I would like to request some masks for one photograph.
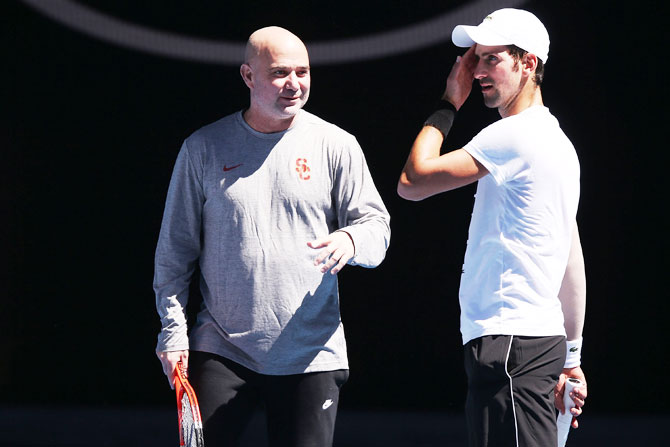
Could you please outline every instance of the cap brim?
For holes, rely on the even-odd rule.
[[[457,25],[452,32],[452,42],[459,47],[470,47],[476,43],[482,45],[490,46],[505,45],[509,45],[513,43],[510,40],[500,35],[480,26]]]

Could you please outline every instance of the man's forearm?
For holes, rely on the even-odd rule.
[[[575,223],[568,262],[559,293],[559,299],[561,303],[565,321],[565,327],[568,340],[575,340],[581,338],[584,325],[586,302],[586,288],[585,267],[582,249],[577,226]]]

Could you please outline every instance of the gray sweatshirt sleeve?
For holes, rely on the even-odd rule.
[[[158,337],[156,351],[166,351],[185,350],[189,348],[185,310],[188,299],[189,285],[201,252],[201,223],[204,198],[202,183],[202,170],[194,162],[186,141],[177,158],[168,191],[161,229],[155,255],[154,289],[156,297],[156,307],[161,320],[161,330]]]
[[[383,260],[390,241],[390,216],[375,186],[363,153],[356,139],[352,135],[347,146],[341,153],[341,157],[335,171],[335,185],[334,192],[338,215],[339,230],[346,231],[352,237],[355,248],[355,254],[348,264],[357,265],[370,268],[378,266]]]

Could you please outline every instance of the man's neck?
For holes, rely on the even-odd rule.
[[[267,117],[260,114],[251,108],[244,111],[243,116],[246,123],[253,129],[262,133],[275,133],[285,131],[293,125],[298,114],[285,119],[279,119],[272,117]]]
[[[533,84],[525,86],[525,87],[520,93],[515,100],[506,107],[502,107],[498,109],[500,116],[504,118],[518,114],[531,107],[539,105],[543,105],[543,100],[540,87]]]

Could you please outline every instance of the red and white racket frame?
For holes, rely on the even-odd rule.
[[[186,394],[191,404],[191,410],[196,428],[202,429],[202,421],[198,401],[195,393],[187,378],[186,369],[180,360],[174,370],[174,382],[177,401],[179,429],[180,446],[184,446],[184,440],[182,424],[182,399],[184,394]]]

